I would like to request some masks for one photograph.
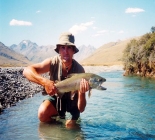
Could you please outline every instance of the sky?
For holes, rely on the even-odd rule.
[[[91,45],[98,48],[107,43],[130,38],[143,35],[151,31],[151,27],[155,25],[155,0],[0,0],[0,41],[7,46],[14,44],[18,45],[22,40],[29,40],[39,45],[57,45],[60,34],[67,31],[71,32],[75,37],[75,43],[77,47],[83,45]]]

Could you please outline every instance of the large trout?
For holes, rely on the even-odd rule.
[[[80,83],[82,79],[83,78],[89,82],[90,89],[89,92],[88,96],[89,94],[89,97],[91,93],[91,89],[104,90],[106,90],[106,88],[102,87],[101,84],[106,81],[106,79],[102,77],[92,73],[80,73],[76,74],[69,74],[67,78],[67,79],[64,80],[56,83],[55,85],[58,91],[58,94],[61,98],[65,92],[73,92],[80,89]]]

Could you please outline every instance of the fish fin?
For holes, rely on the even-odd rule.
[[[76,92],[75,91],[71,91],[71,100],[74,100],[74,97]]]
[[[90,89],[88,93],[88,94],[89,99],[92,93],[92,90]]]

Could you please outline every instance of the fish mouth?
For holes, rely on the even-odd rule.
[[[105,78],[100,78],[99,80],[98,78],[99,84],[98,89],[103,90],[105,90],[108,89],[102,86],[103,84],[106,80]]]
[[[100,86],[101,91],[102,90],[105,90],[108,89],[102,86]]]
[[[100,83],[98,87],[101,89],[99,90],[104,90],[108,89],[102,86],[103,82],[101,83]]]

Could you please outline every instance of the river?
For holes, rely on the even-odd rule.
[[[92,94],[90,98],[87,97],[87,105],[85,110],[78,121],[78,127],[70,129],[65,127],[63,120],[53,124],[48,124],[40,123],[37,117],[38,108],[41,103],[45,97],[39,93],[33,97],[19,102],[16,106],[6,109],[0,116],[0,140],[114,140],[112,139],[119,140],[133,139],[136,140],[151,140],[155,139],[155,80],[148,78],[138,77],[134,76],[126,77],[123,76],[123,70],[116,67],[108,68],[104,68],[100,67],[94,68],[87,67],[85,72],[92,72],[104,77],[107,81],[103,85],[108,89],[105,91],[100,91],[93,89]]]

